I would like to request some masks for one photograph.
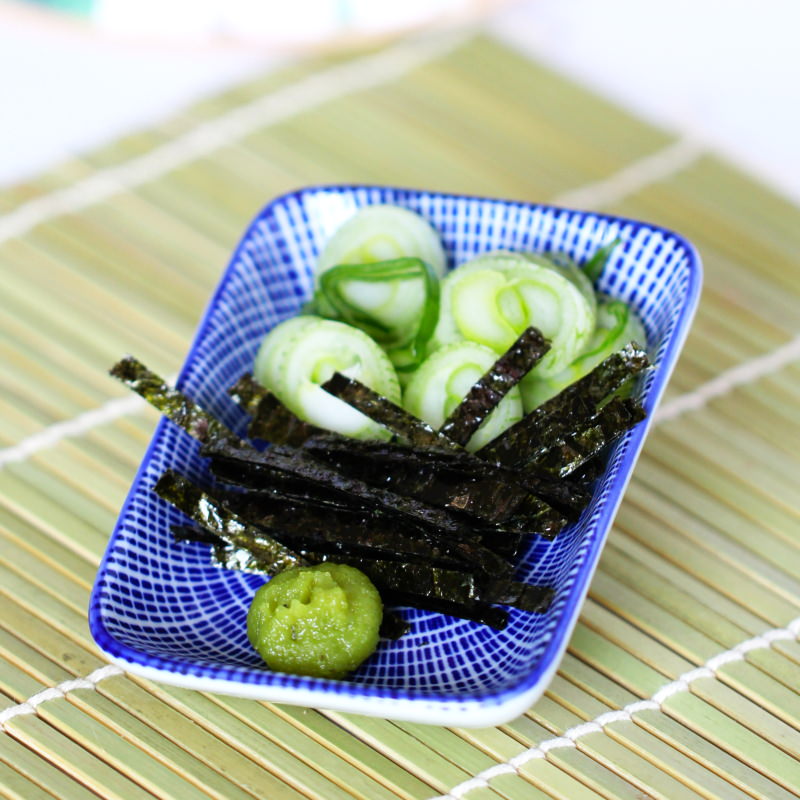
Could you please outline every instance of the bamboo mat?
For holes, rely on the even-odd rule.
[[[300,63],[209,101],[165,123],[0,195],[0,359],[0,538],[2,542],[0,640],[0,795],[11,798],[343,798],[424,800],[443,794],[477,800],[684,798],[791,798],[800,794],[800,539],[798,535],[800,356],[800,211],[722,160],[640,121],[483,36],[456,41],[410,41],[379,52]],[[567,654],[548,692],[528,712],[504,727],[478,730],[446,729],[215,696],[147,682],[105,667],[88,633],[86,611],[90,587],[116,515],[158,418],[105,377],[108,365],[130,351],[166,375],[178,371],[200,314],[246,222],[268,199],[290,188],[321,182],[377,182],[540,201],[560,200],[662,223],[688,236],[705,261],[705,289],[696,322],[619,514]]]

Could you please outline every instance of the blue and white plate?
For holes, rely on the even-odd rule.
[[[519,568],[519,579],[556,586],[556,599],[545,615],[511,610],[510,625],[503,631],[427,611],[407,610],[413,630],[397,642],[382,642],[377,652],[347,681],[333,681],[272,672],[263,665],[246,637],[246,613],[261,577],[212,567],[206,544],[173,542],[169,526],[186,520],[150,490],[161,473],[169,467],[200,483],[210,479],[196,441],[162,418],[123,507],[96,580],[88,614],[93,637],[109,658],[133,674],[186,687],[275,701],[445,725],[486,726],[504,723],[527,709],[546,688],[566,646],[613,519],[646,434],[648,421],[639,425],[615,446],[591,504],[579,521],[550,542],[535,538]],[[643,320],[655,369],[646,374],[640,388],[645,407],[652,415],[683,343],[699,297],[701,264],[692,244],[670,231],[644,223],[604,215],[524,203],[386,187],[330,186],[303,189],[271,201],[248,228],[210,303],[179,379],[180,388],[243,435],[246,418],[227,396],[226,388],[251,368],[260,340],[276,323],[296,313],[312,291],[314,260],[328,237],[361,206],[378,203],[402,205],[422,214],[440,233],[452,267],[487,251],[562,251],[581,262],[614,237],[622,239],[600,281],[600,290],[631,303]]]

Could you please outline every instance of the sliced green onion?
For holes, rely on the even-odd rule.
[[[440,292],[438,275],[428,263],[414,256],[387,261],[364,264],[345,264],[334,267],[319,276],[319,287],[314,297],[313,306],[321,316],[340,320],[363,330],[388,350],[390,357],[397,351],[399,363],[404,371],[414,369],[423,359],[426,344],[432,335],[438,321]],[[421,305],[414,310],[415,324],[407,326],[401,330],[388,326],[380,317],[353,302],[347,290],[355,280],[360,284],[391,284],[397,288],[409,283],[416,285],[422,283]]]
[[[364,332],[347,324],[311,316],[292,318],[276,326],[263,340],[254,368],[255,378],[270,390],[290,411],[311,424],[357,438],[386,438],[387,434],[381,427],[353,408],[319,388],[337,371],[359,380],[394,402],[400,402],[400,388],[394,368],[383,350]]]
[[[566,368],[586,347],[595,325],[595,297],[589,281],[581,271],[560,266],[540,256],[500,252],[482,256],[458,267],[443,280],[439,322],[427,350],[431,353],[443,345],[466,339],[487,346],[499,354],[507,350],[526,327],[535,326],[551,341],[551,349],[534,370],[544,376],[556,374]]]
[[[583,271],[593,284],[598,280],[604,269],[614,249],[621,243],[621,239],[615,237],[615,239],[599,248],[587,263],[583,267]]]
[[[427,262],[436,277],[443,275],[446,267],[446,257],[438,234],[426,220],[407,209],[386,205],[373,205],[361,209],[335,232],[326,245],[318,261],[317,272],[319,276],[340,265],[368,264],[411,257]],[[371,281],[358,277],[352,277],[340,287],[340,294],[375,323],[379,323],[392,333],[391,347],[407,345],[411,341],[426,295],[423,280]]]

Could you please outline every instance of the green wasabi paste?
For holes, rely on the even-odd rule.
[[[270,669],[282,672],[329,678],[340,678],[358,667],[376,649],[383,612],[380,595],[367,576],[357,569],[346,565],[324,563],[311,567],[293,568],[278,574],[257,591],[248,613],[248,638]]]

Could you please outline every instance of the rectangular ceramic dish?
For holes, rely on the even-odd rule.
[[[397,642],[383,642],[376,653],[346,682],[269,672],[247,642],[245,619],[249,603],[262,577],[212,567],[205,544],[174,542],[168,526],[182,521],[181,514],[154,495],[150,488],[165,469],[172,468],[200,483],[209,478],[196,442],[165,419],[159,424],[121,512],[96,580],[89,610],[90,627],[99,646],[114,663],[145,677],[186,687],[275,701],[446,725],[485,726],[500,724],[523,712],[541,694],[558,667],[652,416],[615,445],[591,503],[580,520],[552,541],[533,540],[519,570],[519,578],[556,587],[556,598],[548,612],[536,615],[512,609],[509,626],[503,631],[430,612],[407,610],[413,630]],[[323,243],[340,224],[364,204],[385,203],[408,207],[426,217],[440,233],[452,267],[479,254],[496,250],[565,252],[581,263],[601,245],[616,237],[622,239],[601,279],[598,289],[632,304],[645,325],[653,365],[638,389],[651,416],[683,344],[699,295],[702,268],[694,248],[677,234],[645,223],[593,213],[524,203],[385,187],[329,186],[307,188],[278,198],[267,205],[246,231],[211,301],[181,373],[178,386],[242,435],[246,421],[225,390],[251,366],[261,338],[278,322],[296,313],[312,291],[314,262]]]

